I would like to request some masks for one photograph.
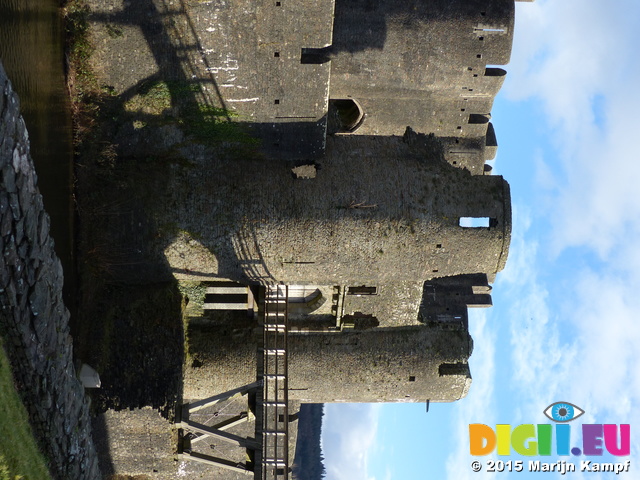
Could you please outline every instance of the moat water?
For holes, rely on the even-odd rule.
[[[72,125],[64,72],[64,31],[58,0],[0,0],[0,59],[21,101],[21,109],[30,136],[32,156],[37,170],[39,187],[43,197],[45,207],[51,218],[51,231],[56,243],[56,252],[62,262],[65,274],[65,303],[73,311],[72,293],[75,286],[73,256],[73,218],[73,164]]]

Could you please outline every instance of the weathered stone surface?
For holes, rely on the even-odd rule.
[[[4,257],[3,259],[5,266],[12,266],[16,264],[17,258],[17,254],[15,242],[15,238],[11,235],[6,245],[3,253]]]
[[[15,225],[15,241],[17,245],[21,244],[24,234],[24,218],[21,218]]]
[[[68,313],[62,301],[63,271],[53,249],[53,242],[49,234],[49,217],[43,209],[42,200],[36,186],[37,178],[29,153],[28,135],[19,112],[19,103],[0,64],[0,163],[2,178],[0,185],[0,248],[2,264],[0,270],[0,326],[9,340],[6,344],[22,399],[27,408],[34,433],[50,463],[52,478],[63,480],[87,479],[92,480],[100,478],[96,453],[91,436],[87,402],[72,365],[72,350],[68,324]]]
[[[25,212],[24,221],[24,231],[27,238],[30,243],[34,246],[37,240],[37,226],[38,215],[34,213],[34,209],[30,209]]]
[[[13,193],[9,195],[9,206],[10,206],[13,217],[13,219],[17,221],[21,216],[20,206],[19,202],[19,198],[17,194]]]
[[[49,234],[50,221],[48,215],[42,210],[39,214],[39,218],[38,222],[39,226],[38,237],[39,241],[38,242],[40,246],[45,246],[49,239],[48,232]]]
[[[10,193],[14,193],[16,190],[15,180],[15,176],[13,168],[9,165],[5,165],[2,171],[2,179],[3,185],[5,190]]]
[[[293,168],[292,172],[295,178],[304,179],[311,179],[316,178],[317,171],[315,165],[311,164],[312,165],[303,165]]]

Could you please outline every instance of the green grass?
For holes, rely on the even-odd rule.
[[[10,365],[2,344],[2,339],[0,339],[0,480],[28,480],[51,479],[44,458],[38,449],[29,424],[27,413],[15,389]]]
[[[201,86],[196,83],[190,83],[183,81],[152,80],[141,85],[136,95],[125,103],[124,110],[130,114],[140,113],[156,115],[161,122],[176,121],[186,135],[205,145],[217,145],[221,142],[228,142],[251,146],[256,145],[257,141],[248,135],[241,124],[231,120],[235,117],[235,113],[222,108],[206,104],[197,100],[198,95],[202,93]],[[178,108],[171,108],[176,104]]]
[[[187,308],[194,309],[197,311],[201,310],[204,306],[206,293],[206,287],[202,282],[183,281],[179,283],[178,287],[183,298],[188,300]]]
[[[77,86],[78,90],[77,94],[81,97],[83,93],[82,88],[83,84],[90,84],[95,87],[95,78],[89,64],[89,59],[93,53],[94,49],[89,39],[89,25],[88,21],[89,9],[83,0],[70,0],[67,4],[64,10],[65,23],[67,42],[67,53],[69,57],[69,63],[73,68],[73,73],[78,82]]]
[[[123,36],[124,35],[122,30],[120,27],[107,23],[105,26],[106,29],[108,34],[111,38],[118,38]]]

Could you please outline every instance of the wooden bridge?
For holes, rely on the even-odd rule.
[[[289,458],[289,429],[287,344],[288,322],[288,287],[284,285],[272,285],[265,288],[264,300],[259,303],[258,313],[263,332],[262,345],[258,351],[257,381],[196,402],[181,405],[175,423],[180,429],[178,444],[178,459],[194,461],[222,468],[246,475],[253,475],[256,480],[288,480],[290,471]],[[235,462],[197,451],[202,440],[230,444],[246,449],[249,461]],[[219,421],[216,411],[205,423],[197,421],[198,413],[238,396],[246,397],[247,404],[246,412]],[[228,430],[250,419],[255,411],[255,437],[232,434]],[[241,301],[238,308],[247,308],[247,304]]]

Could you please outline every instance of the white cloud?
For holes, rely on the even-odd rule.
[[[569,307],[565,325],[573,334],[570,347],[575,351],[572,360],[560,368],[547,371],[546,378],[556,377],[561,380],[557,385],[557,400],[570,400],[586,412],[580,423],[610,423],[617,424],[628,423],[634,426],[640,424],[640,375],[638,367],[637,346],[640,342],[640,329],[637,323],[637,313],[640,309],[640,298],[637,294],[640,283],[628,284],[628,277],[619,271],[596,271],[587,267],[575,272],[576,284],[574,290],[566,292]],[[631,462],[636,465],[640,460],[640,450],[632,435],[632,447]],[[595,478],[619,478],[612,475]],[[591,473],[583,478],[594,478]],[[607,461],[619,461],[615,457]]]
[[[511,283],[514,313],[519,311],[521,322],[513,330],[514,361],[520,371],[514,378],[524,386],[527,380],[544,381],[552,392],[569,394],[580,399],[599,421],[598,415],[631,415],[640,400],[640,385],[635,350],[640,340],[640,328],[636,320],[640,305],[640,248],[634,240],[640,237],[640,198],[635,173],[638,156],[633,138],[639,126],[640,95],[636,82],[640,75],[640,62],[637,52],[637,20],[640,16],[640,3],[635,1],[603,2],[599,0],[538,0],[533,4],[518,4],[516,38],[506,93],[513,99],[533,98],[540,101],[559,156],[556,177],[567,180],[557,184],[554,208],[549,211],[552,229],[544,250],[551,250],[557,259],[572,255],[579,260],[545,284],[539,268],[553,268],[537,251],[537,244],[522,240],[514,231],[512,254],[506,269],[515,268],[517,275],[504,275]]]
[[[474,340],[474,351],[470,359],[470,366],[473,379],[472,385],[468,396],[456,403],[457,413],[452,433],[456,447],[455,451],[451,452],[446,461],[447,478],[453,480],[480,480],[495,477],[487,472],[475,473],[471,470],[470,465],[475,458],[470,456],[469,447],[469,424],[476,423],[483,423],[491,425],[495,419],[495,398],[494,394],[495,376],[495,356],[496,336],[494,328],[490,327],[489,320],[490,314],[485,310],[474,309],[469,312],[470,332]]]
[[[557,254],[569,246],[589,246],[605,259],[616,250],[619,239],[640,233],[640,195],[636,193],[635,167],[638,159],[632,136],[640,125],[637,114],[640,104],[637,83],[640,73],[640,61],[637,52],[637,20],[640,16],[640,3],[635,1],[603,2],[599,0],[539,0],[534,3],[518,3],[516,35],[512,60],[504,91],[511,99],[535,99],[539,101],[549,127],[548,132],[560,154],[562,171],[557,171],[556,176],[566,178],[566,184],[559,185],[554,199],[556,207],[550,214],[555,227],[552,243]]]
[[[509,260],[496,285],[497,298],[506,304],[498,306],[503,312],[500,320],[503,329],[508,329],[510,348],[509,353],[501,352],[501,358],[507,362],[507,378],[502,378],[501,397],[509,396],[509,408],[513,410],[509,422],[515,424],[532,422],[545,406],[555,401],[565,379],[568,367],[575,361],[576,347],[562,339],[563,320],[550,308],[550,292],[541,277],[538,240],[531,237],[532,217],[528,208],[513,204],[513,227]]]
[[[520,205],[514,205],[514,221],[509,260],[494,289],[494,299],[505,304],[508,314],[494,320],[510,332],[508,385],[496,377],[496,395],[487,397],[486,410],[460,417],[457,427],[458,443],[464,447],[448,458],[449,478],[481,478],[469,470],[467,424],[482,420],[490,426],[490,406],[507,396],[513,405],[511,424],[543,422],[540,412],[550,403],[561,400],[573,402],[585,410],[584,423],[640,423],[640,369],[636,351],[640,341],[638,314],[640,307],[640,263],[640,195],[635,174],[638,157],[633,139],[638,128],[640,61],[637,52],[637,20],[640,16],[640,2],[627,0],[612,2],[597,0],[538,0],[534,3],[517,3],[516,41],[504,91],[511,100],[531,100],[543,114],[538,134],[547,134],[555,152],[541,142],[541,151],[536,153],[536,183],[547,197],[526,210]],[[632,464],[640,461],[637,442],[632,443]],[[617,477],[590,473],[584,478],[597,479]],[[479,382],[477,376],[466,402],[470,401]],[[503,358],[504,344],[498,347],[498,362]],[[476,346],[485,341],[474,337]]]
[[[535,166],[535,184],[540,188],[546,190],[553,190],[558,188],[558,180],[550,164],[545,159],[543,150],[539,148],[534,152],[533,159]]]
[[[380,409],[380,404],[326,404],[322,430],[322,448],[327,480],[372,480],[376,478],[369,475],[367,468],[369,456],[376,446],[376,439]]]
[[[512,376],[508,386],[500,389],[498,397],[508,396],[514,410],[509,420],[511,424],[544,422],[540,417],[543,408],[554,401],[571,401],[587,412],[580,423],[640,424],[640,372],[638,368],[637,347],[640,342],[640,327],[637,322],[637,313],[640,309],[640,278],[624,264],[592,266],[587,262],[570,270],[544,271],[555,267],[538,250],[538,244],[530,230],[537,226],[520,206],[514,204],[514,223],[511,253],[507,267],[496,286],[502,298],[509,301],[509,314],[500,321],[510,324]],[[632,463],[640,462],[638,446],[632,442]],[[612,478],[591,474],[584,478]]]
[[[635,21],[629,21],[629,17],[640,10],[632,1],[618,2],[614,5],[596,0],[539,0],[532,4],[518,4],[516,33],[509,76],[518,78],[506,86],[506,93],[513,98],[525,98],[533,95],[541,97],[544,102],[551,121],[555,124],[564,122],[573,124],[590,123],[593,117],[590,104],[595,94],[608,92],[612,81],[624,75],[627,70],[626,65],[615,61],[624,58],[625,62],[634,58]]]
[[[628,406],[640,399],[640,377],[637,366],[636,345],[640,344],[640,327],[637,323],[637,313],[640,309],[640,277],[610,265],[597,270],[587,264],[574,270],[563,271],[546,280],[541,270],[552,266],[539,255],[537,242],[530,234],[531,221],[529,215],[521,214],[522,208],[515,204],[511,255],[499,283],[503,297],[509,299],[513,371],[513,381],[524,397],[535,399],[543,392],[551,397],[573,395],[593,403],[592,408],[613,408],[623,415],[631,414]]]
[[[572,368],[574,383],[572,389],[577,397],[587,399],[593,413],[599,421],[611,421],[618,424],[633,419],[635,424],[640,424],[640,375],[638,366],[637,347],[640,343],[640,329],[637,322],[640,305],[640,298],[637,294],[640,283],[629,284],[627,278],[621,277],[612,272],[598,273],[591,271],[583,271],[576,287],[576,308],[573,320],[579,332],[577,339],[580,349],[580,362]]]

